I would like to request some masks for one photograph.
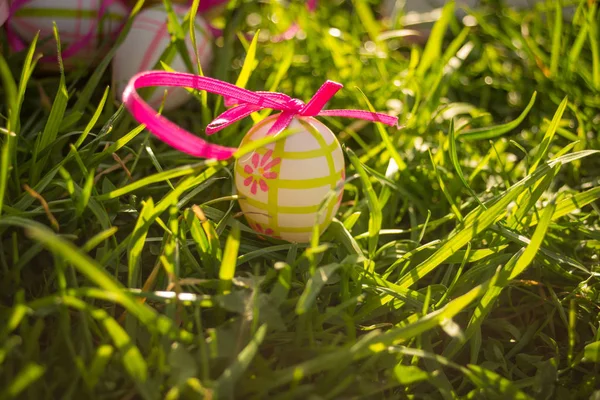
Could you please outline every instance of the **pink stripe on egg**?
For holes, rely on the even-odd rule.
[[[165,22],[156,33],[147,49],[139,68],[140,72],[154,66],[150,66],[151,61],[153,56],[154,56],[159,44],[165,36],[165,33],[168,33],[167,29],[167,25]]]

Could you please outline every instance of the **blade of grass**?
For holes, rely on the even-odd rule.
[[[552,28],[553,30],[551,50],[551,62],[550,71],[552,77],[556,77],[558,73],[558,69],[560,57],[561,45],[561,39],[563,35],[562,23],[563,23],[562,0],[554,0],[555,11],[555,15],[554,24]]]
[[[46,372],[46,368],[36,363],[28,363],[20,370],[18,374],[2,392],[0,392],[0,399],[15,399],[25,390],[36,381],[42,377]]]
[[[554,221],[559,218],[574,212],[589,204],[590,204],[600,198],[600,186],[587,191],[576,194],[568,198],[562,200],[557,203],[552,219]],[[532,214],[531,218],[528,222],[528,226],[535,226],[538,222],[538,218],[537,214]]]
[[[461,140],[480,140],[496,138],[517,128],[529,113],[535,102],[537,96],[537,92],[534,92],[528,104],[521,114],[514,120],[508,123],[489,127],[485,127],[468,130],[462,132],[457,136]]]
[[[477,195],[470,186],[463,174],[459,161],[457,153],[456,139],[454,125],[454,119],[452,119],[450,123],[449,134],[449,148],[450,158],[457,174],[461,181],[468,191],[483,209],[486,209],[486,207],[481,201]]]
[[[235,85],[245,89],[251,75],[254,70],[258,65],[258,61],[256,58],[256,52],[258,39],[260,31],[258,29],[253,38],[246,55],[243,66],[237,79]]]
[[[240,229],[237,220],[232,226],[232,228],[227,240],[223,254],[223,257],[219,271],[219,285],[221,294],[226,294],[230,292],[232,281],[235,274],[240,242]]]
[[[164,333],[173,329],[172,323],[162,316],[158,316],[154,310],[147,306],[139,304],[129,295],[123,292],[123,286],[111,276],[93,260],[88,256],[83,253],[71,243],[56,234],[46,227],[33,221],[16,217],[6,217],[0,220],[0,225],[6,225],[20,227],[26,229],[29,236],[43,244],[48,249],[66,260],[91,281],[111,294],[114,300],[125,307],[130,313],[135,315],[152,331],[157,330]]]
[[[557,110],[540,144],[530,167],[529,172],[533,172],[541,161],[546,155],[550,147],[550,145],[562,118],[563,113],[566,109],[568,103],[568,99],[566,96],[562,101]]]
[[[257,330],[249,344],[238,354],[234,363],[225,370],[218,379],[215,385],[215,398],[233,398],[235,385],[255,357],[261,344],[264,340],[267,332],[267,325],[263,323]]]
[[[443,8],[440,19],[435,23],[433,27],[417,68],[416,73],[417,76],[424,76],[434,63],[439,60],[442,54],[442,48],[444,36],[449,25],[454,15],[455,2],[447,2]]]
[[[382,223],[382,213],[377,196],[371,184],[369,177],[366,172],[362,167],[358,158],[350,148],[345,148],[347,155],[358,174],[363,185],[363,191],[367,199],[367,204],[370,213],[369,220],[369,225],[368,250],[370,259],[374,255],[376,250]]]
[[[296,305],[296,315],[302,315],[312,308],[314,303],[322,288],[341,266],[339,263],[334,263],[317,268],[315,272],[308,281]]]
[[[60,74],[60,78],[57,92],[52,105],[51,111],[43,131],[39,137],[33,155],[32,167],[30,174],[30,178],[33,185],[38,183],[41,173],[48,161],[49,157],[49,152],[43,152],[38,161],[38,152],[47,147],[56,140],[60,127],[62,121],[66,111],[69,97],[66,86],[65,76],[61,53],[61,46],[58,29],[54,21],[53,26],[54,34],[57,46],[57,54]]]
[[[88,252],[92,250],[102,243],[103,241],[107,240],[111,237],[118,231],[118,227],[112,227],[102,231],[96,234],[80,247],[83,252]]]
[[[548,163],[539,168],[522,180],[514,185],[508,190],[485,211],[479,206],[466,216],[464,223],[456,233],[446,242],[430,257],[424,262],[405,274],[398,283],[399,286],[406,288],[411,286],[424,276],[432,271],[457,250],[461,248],[474,237],[482,232],[499,219],[506,213],[507,206],[513,201],[526,189],[534,184],[540,179],[546,175],[552,167],[563,164],[588,155],[593,154],[584,151],[564,156]]]
[[[128,267],[128,272],[127,287],[132,288],[136,288],[141,287],[141,269],[140,260],[147,235],[151,224],[154,220],[150,220],[150,216],[154,213],[154,202],[150,197],[144,204],[138,218],[132,233],[131,239],[128,243],[127,249]]]
[[[446,198],[453,212],[456,216],[457,220],[461,223],[463,222],[463,217],[458,206],[456,204],[454,200],[448,190],[444,182],[439,174],[438,169],[433,156],[430,150],[428,150],[429,157],[433,167],[434,173],[440,189]],[[482,203],[481,208],[486,208]]]
[[[389,136],[385,127],[380,123],[374,123],[384,144],[389,153],[392,157],[396,164],[399,172],[403,171],[407,168],[406,164],[399,154],[391,140]],[[371,112],[375,112],[375,110],[371,103],[367,97],[361,89],[357,88],[357,89],[362,96],[367,105]]]
[[[544,211],[541,220],[534,233],[529,244],[523,249],[516,253],[506,265],[500,274],[498,279],[493,286],[491,286],[480,301],[477,308],[473,314],[464,333],[465,341],[470,339],[476,330],[480,329],[481,326],[493,307],[496,300],[505,287],[518,276],[523,273],[531,263],[538,252],[543,241],[551,221],[551,217],[556,205],[552,202]],[[444,351],[443,356],[451,358],[458,352],[465,342],[454,338],[453,340]]]
[[[16,142],[20,127],[20,109],[24,98],[26,86],[34,66],[33,56],[37,42],[38,34],[36,34],[29,48],[22,71],[21,79],[18,88],[8,64],[2,54],[0,54],[0,77],[2,81],[6,104],[8,108],[9,117],[7,127],[6,125],[8,135],[2,136],[3,141],[0,153],[0,216],[6,200],[6,194],[10,173],[13,168],[13,163],[16,157]]]

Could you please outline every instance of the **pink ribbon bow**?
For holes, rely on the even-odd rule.
[[[324,116],[353,118],[382,123],[391,126],[397,126],[397,118],[386,114],[359,110],[323,110],[324,105],[344,86],[332,81],[326,81],[307,104],[282,93],[272,92],[255,92],[212,78],[199,76],[187,73],[160,71],[147,71],[134,76],[129,82],[123,93],[124,104],[137,121],[145,125],[148,130],[161,140],[176,149],[196,157],[222,160],[230,158],[237,149],[208,143],[160,115],[145,102],[137,92],[139,88],[158,86],[193,88],[220,95],[226,99],[227,104],[237,104],[221,114],[207,126],[206,133],[210,135],[248,116],[252,113],[264,109],[269,109],[282,111],[268,132],[269,135],[276,135],[285,130],[295,117],[307,117]]]

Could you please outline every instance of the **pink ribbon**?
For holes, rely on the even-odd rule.
[[[295,117],[307,117],[324,116],[353,118],[382,123],[391,126],[397,126],[397,118],[386,114],[359,110],[323,110],[324,105],[344,86],[332,81],[326,81],[307,104],[282,93],[259,91],[255,92],[212,78],[177,72],[157,71],[147,71],[138,74],[130,80],[123,94],[123,101],[126,107],[138,122],[144,124],[148,130],[161,140],[176,149],[193,156],[201,158],[214,158],[220,160],[229,159],[237,149],[208,143],[182,128],[160,115],[145,102],[136,91],[141,88],[157,86],[184,87],[197,89],[220,95],[226,99],[226,105],[236,104],[221,114],[206,127],[206,134],[211,135],[259,110],[268,109],[281,111],[275,122],[269,130],[267,135],[276,135],[285,130]]]
[[[70,44],[61,54],[63,59],[66,59],[75,55],[89,44],[97,33],[97,27],[102,18],[107,11],[108,7],[120,0],[100,0],[100,6],[97,19],[92,24],[88,33],[80,39]],[[10,22],[6,25],[7,38],[10,45],[14,51],[21,51],[28,47],[27,46],[10,27]],[[9,11],[9,19],[22,7],[33,0],[14,0],[11,5]],[[56,62],[57,58],[56,56],[45,56],[40,60],[48,62]],[[126,24],[123,22],[120,28],[116,30],[118,32]]]

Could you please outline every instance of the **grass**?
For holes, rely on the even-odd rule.
[[[383,19],[373,1],[321,2],[317,14],[308,14],[300,1],[289,5],[237,1],[224,12],[225,36],[215,41],[216,57],[209,75],[256,90],[277,90],[306,101],[327,78],[345,84],[329,107],[388,110],[398,115],[402,130],[349,120],[322,118],[336,133],[347,155],[347,179],[342,207],[329,229],[308,245],[262,240],[246,225],[233,196],[232,165],[195,159],[169,149],[136,124],[110,90],[109,64],[114,48],[94,69],[51,73],[41,71],[33,42],[28,52],[0,56],[0,142],[0,398],[110,398],[377,399],[381,398],[596,399],[600,397],[600,263],[599,155],[600,75],[597,3],[584,1],[540,2],[531,10],[514,11],[491,1],[470,12],[466,27],[455,16],[452,2],[445,7],[425,46],[416,43],[399,10],[396,20]],[[197,133],[225,107],[217,97],[201,96],[168,116]],[[234,147],[253,123],[267,115],[258,113],[210,139]],[[265,35],[281,33],[296,13],[306,36],[272,44]],[[177,47],[188,28],[172,22]],[[251,42],[237,33],[257,31]],[[577,10],[571,20],[562,6]]]

